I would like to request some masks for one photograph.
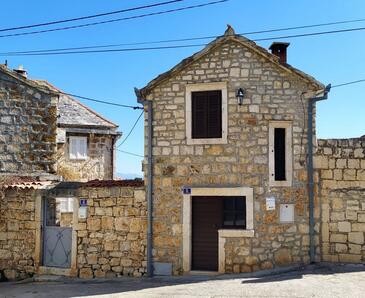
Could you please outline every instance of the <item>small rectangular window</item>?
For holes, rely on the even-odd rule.
[[[286,175],[285,171],[286,167],[286,162],[285,160],[286,156],[285,147],[286,142],[285,141],[286,129],[284,128],[275,128],[274,131],[274,151],[275,173],[275,180],[278,181],[285,181],[286,179]]]
[[[221,90],[214,90],[212,91],[204,91],[192,92],[192,139],[217,138],[222,138],[222,94]]]
[[[87,159],[87,137],[71,136],[69,138],[69,158],[72,159],[79,159],[83,160]]]
[[[223,200],[223,227],[226,228],[237,229],[237,228],[241,229],[245,229],[246,227],[246,202],[245,197],[225,197]]]

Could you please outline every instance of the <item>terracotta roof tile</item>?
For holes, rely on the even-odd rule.
[[[144,182],[145,181],[136,179],[134,180],[94,180],[83,183],[83,186],[88,187],[113,187],[117,186],[122,187],[142,187],[144,186]]]

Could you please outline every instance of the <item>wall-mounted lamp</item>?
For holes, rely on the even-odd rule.
[[[245,95],[245,91],[241,88],[240,87],[237,91],[236,95],[237,99],[239,105],[242,105],[243,104],[243,100]]]

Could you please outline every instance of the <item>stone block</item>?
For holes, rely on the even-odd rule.
[[[352,231],[357,232],[365,232],[365,223],[353,223],[352,226]]]
[[[87,229],[90,231],[99,231],[101,228],[101,222],[100,218],[88,218],[87,221]]]
[[[103,230],[113,230],[114,228],[114,218],[112,217],[107,216],[103,216],[101,220],[101,226]]]
[[[93,272],[91,268],[81,268],[79,271],[79,277],[85,279],[89,279],[93,278]]]
[[[340,243],[336,243],[335,247],[335,251],[339,253],[346,253],[348,249],[347,245],[345,244]]]
[[[129,219],[127,218],[122,217],[119,217],[115,218],[115,230],[118,231],[129,231]]]
[[[351,244],[351,243],[348,245],[349,249],[349,253],[354,254],[361,254],[361,245],[355,244]]]
[[[328,157],[326,156],[320,156],[316,155],[318,156],[314,156],[313,160],[314,168],[317,169],[328,169],[329,167]]]
[[[361,255],[347,254],[340,254],[339,256],[339,260],[340,262],[349,263],[361,263]]]
[[[343,207],[343,200],[340,198],[336,198],[332,199],[332,208],[335,210],[341,210]]]
[[[365,213],[359,213],[358,216],[358,222],[365,222]],[[0,241],[1,239],[1,233],[0,235]]]
[[[291,263],[292,262],[292,258],[291,253],[288,249],[284,248],[280,249],[274,253],[274,259],[276,264],[280,266],[285,265],[287,265]]]
[[[351,232],[351,223],[346,221],[342,221],[344,222],[338,222],[338,231],[341,232]]]
[[[335,243],[346,243],[347,241],[347,235],[343,234],[338,234],[332,233],[330,236],[330,242]]]
[[[360,244],[364,244],[364,233],[362,232],[350,232],[348,235],[348,241],[351,243]]]

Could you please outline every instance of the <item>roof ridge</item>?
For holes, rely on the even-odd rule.
[[[51,83],[45,80],[35,80],[43,82],[48,85],[52,88],[56,90],[62,95],[73,101],[82,107],[86,109],[90,112],[104,121],[107,122],[116,128],[120,127],[118,125],[110,120],[109,120],[91,108],[86,105],[85,105],[78,100],[73,97],[72,96],[65,93],[62,90],[55,86]]]
[[[140,96],[144,97],[149,94],[150,90],[156,87],[163,82],[168,79],[174,74],[179,72],[206,55],[211,51],[216,48],[220,46],[227,41],[233,41],[237,42],[264,57],[282,69],[301,77],[309,83],[321,89],[325,86],[313,77],[294,67],[289,64],[285,63],[286,64],[280,63],[279,58],[262,47],[258,45],[253,41],[243,36],[236,34],[231,34],[231,30],[228,34],[219,36],[204,47],[204,48],[188,57],[185,58],[169,70],[159,75],[152,80],[144,87],[139,90]]]

